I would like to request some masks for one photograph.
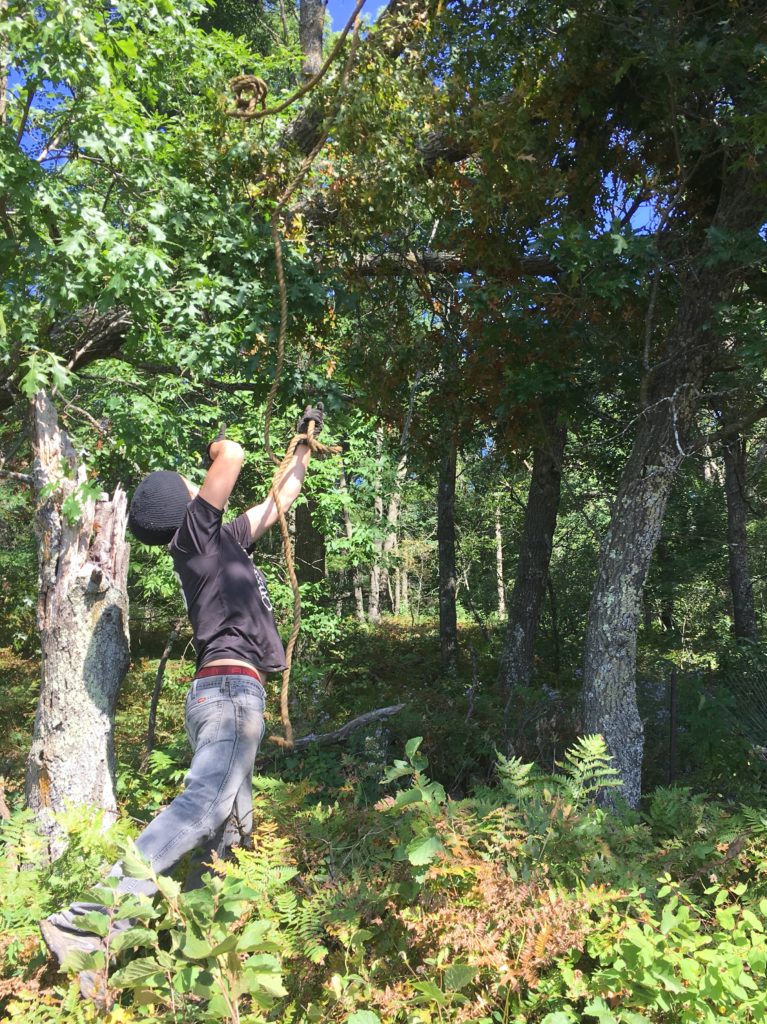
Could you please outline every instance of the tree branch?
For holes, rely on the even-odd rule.
[[[534,276],[557,277],[561,270],[552,260],[543,256],[523,256],[511,259],[505,267],[495,266],[491,269],[481,267],[480,261],[469,258],[459,252],[424,249],[397,253],[376,254],[361,257],[354,269],[365,277],[403,272],[437,273],[446,274],[469,273],[484,269],[489,276],[501,279],[515,279],[521,276]]]
[[[357,729],[392,716],[398,713],[405,707],[404,703],[396,705],[389,706],[364,713],[352,719],[343,726],[333,732],[317,734],[311,733],[294,741],[293,751],[299,750],[313,744],[326,745],[342,742],[353,731]]]
[[[25,474],[3,469],[0,469],[0,478],[6,478],[30,485],[34,484],[34,477],[30,474]]]
[[[16,138],[16,145],[19,146],[23,137],[34,97],[36,93],[37,86],[33,84],[28,87],[26,100]]]
[[[745,432],[758,421],[767,418],[767,400],[737,420],[733,420],[717,430],[708,433],[699,438],[695,445],[695,450],[700,450],[706,446],[716,442],[723,443],[730,440]]]
[[[391,0],[376,22],[375,28],[366,41],[369,46],[381,49],[391,59],[396,59],[416,32],[427,23],[435,6],[435,0]],[[312,151],[322,133],[325,117],[321,104],[315,103],[306,107],[285,130],[280,144],[294,146],[305,155]],[[307,92],[311,82],[298,91],[302,96]],[[345,31],[350,30],[348,24]]]
[[[290,96],[276,105],[252,112],[246,115],[242,114],[235,115],[250,120],[259,120],[271,115],[280,113],[305,95],[319,83],[326,73],[340,51],[345,40],[355,23],[365,0],[357,0],[355,7],[348,21],[324,63],[317,73],[310,78],[297,90]]]

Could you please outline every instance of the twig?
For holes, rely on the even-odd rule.
[[[86,410],[80,407],[72,402],[68,402],[65,407],[61,410],[61,415],[66,417],[70,409],[85,418],[100,435],[105,435],[107,430]]]
[[[184,622],[183,618],[174,622],[158,665],[149,711],[145,751],[142,761],[142,766],[146,766],[149,757],[154,747],[156,730],[156,718],[158,704],[163,682],[166,665],[171,653],[173,644],[177,638]]]

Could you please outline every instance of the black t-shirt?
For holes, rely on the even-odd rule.
[[[222,512],[199,496],[190,502],[184,521],[169,546],[192,626],[198,669],[209,661],[227,658],[246,661],[266,673],[285,668],[285,653],[275,624],[272,606],[264,578],[249,556],[253,548],[250,525],[245,512],[228,524],[222,524]]]

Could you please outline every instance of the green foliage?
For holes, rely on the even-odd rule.
[[[323,795],[312,782],[256,776],[252,849],[240,849],[231,861],[213,863],[200,888],[185,893],[175,879],[154,876],[125,837],[125,828],[102,838],[98,822],[85,813],[69,816],[70,848],[55,865],[45,864],[45,847],[26,811],[3,824],[0,886],[6,894],[0,919],[7,981],[33,976],[41,963],[35,928],[37,919],[77,894],[111,907],[111,916],[93,915],[91,926],[105,935],[106,957],[74,958],[67,969],[104,971],[115,999],[113,1024],[137,1021],[265,1021],[276,1016],[302,1024],[325,1019],[421,1024],[462,1021],[604,1020],[630,1024],[639,1019],[757,1021],[763,1012],[764,992],[756,979],[765,968],[767,905],[763,811],[752,807],[736,813],[678,787],[653,793],[643,823],[634,815],[615,816],[599,808],[592,797],[614,779],[600,737],[582,737],[562,755],[563,770],[549,775],[515,758],[498,758],[499,785],[455,801],[429,774],[423,739],[414,737],[383,774],[384,794],[375,806],[360,807],[346,787]],[[73,1000],[74,984],[31,1000],[14,982],[3,1020],[66,1024],[90,1021],[89,1010]],[[154,880],[160,891],[155,899],[120,897],[110,886],[92,889],[107,864],[119,856],[129,874]]]

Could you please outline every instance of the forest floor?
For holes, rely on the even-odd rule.
[[[456,671],[442,674],[435,626],[390,622],[374,630],[349,623],[302,654],[294,680],[292,714],[296,735],[333,729],[366,710],[406,701],[403,712],[339,744],[290,754],[266,750],[255,778],[254,848],[215,868],[202,890],[183,895],[175,882],[165,880],[153,908],[122,907],[141,922],[110,946],[105,970],[115,1005],[103,1016],[77,1000],[76,983],[54,972],[39,941],[36,921],[86,891],[116,856],[132,857],[131,836],[181,787],[189,756],[181,722],[182,700],[193,666],[173,658],[168,664],[158,714],[156,750],[145,760],[147,712],[157,667],[156,642],[140,643],[121,696],[116,721],[120,821],[105,837],[88,809],[73,809],[64,817],[71,844],[62,859],[49,866],[29,815],[21,809],[24,761],[31,735],[39,670],[37,661],[0,650],[0,768],[12,817],[2,823],[0,871],[0,1021],[27,1024],[152,1021],[194,1024],[210,1021],[374,1024],[623,1022],[762,1021],[767,1010],[767,821],[764,764],[709,717],[681,688],[678,753],[686,772],[676,785],[649,787],[641,813],[595,805],[594,790],[611,782],[609,760],[598,739],[577,739],[577,679],[546,681],[520,694],[504,739],[502,698],[494,684],[498,638],[465,626]],[[707,741],[697,762],[685,752]]]

